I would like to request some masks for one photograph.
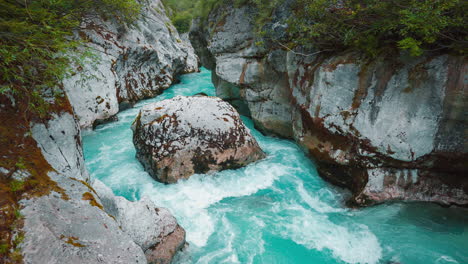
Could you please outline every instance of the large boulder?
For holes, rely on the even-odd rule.
[[[187,178],[196,173],[208,173],[225,169],[231,169],[241,167],[265,157],[265,155],[248,129],[243,123],[237,111],[229,104],[218,98],[202,96],[196,97],[185,97],[179,96],[172,99],[150,104],[142,108],[132,127],[134,133],[133,140],[137,151],[136,155],[150,175],[160,182],[169,183],[174,183],[183,178]]]
[[[24,159],[26,164],[39,164],[50,170],[43,174],[33,173],[33,178],[25,181],[35,183],[37,187],[25,194],[20,202],[21,207],[20,211],[22,224],[22,228],[16,231],[22,241],[18,251],[21,255],[24,263],[146,263],[145,253],[126,232],[119,228],[119,224],[103,210],[102,202],[87,182],[89,177],[84,164],[83,153],[81,147],[79,126],[74,116],[67,112],[51,115],[50,121],[43,121],[33,124],[30,133],[35,141],[28,148],[28,155]],[[32,159],[29,153],[39,152],[44,156],[39,159]],[[20,114],[15,118],[20,119]],[[34,173],[34,168],[30,169]]]

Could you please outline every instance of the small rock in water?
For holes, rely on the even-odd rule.
[[[196,173],[206,173],[228,169],[240,168],[265,157],[264,153],[248,129],[243,123],[238,113],[231,105],[217,97],[189,97],[177,96],[177,97],[148,105],[142,108],[132,127],[133,133],[133,141],[137,151],[137,157],[151,176],[162,183],[174,183],[181,179],[187,178]]]

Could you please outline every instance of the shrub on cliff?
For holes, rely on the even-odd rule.
[[[78,29],[83,16],[92,14],[109,18],[113,17],[124,22],[131,22],[139,15],[140,5],[134,0],[82,0],[78,1],[62,0],[1,0],[0,5],[0,94],[8,93],[18,96],[26,97],[26,101],[30,104],[32,109],[45,113],[47,104],[42,100],[41,93],[44,89],[49,89],[56,86],[65,75],[72,59],[78,60],[82,58],[72,58],[62,55],[67,54],[79,45],[80,41],[72,39],[73,30]]]
[[[389,47],[410,51],[411,55],[419,56],[426,50],[451,50],[457,52],[466,52],[467,44],[467,21],[468,5],[466,1],[458,0],[353,0],[297,0],[294,9],[294,16],[290,20],[290,32],[295,43],[303,45],[311,42],[322,49],[343,49],[350,48],[363,51],[372,56]]]
[[[458,53],[466,53],[468,48],[468,1],[458,0],[232,0],[233,4],[242,5],[249,4],[257,7],[258,11],[257,22],[257,28],[262,35],[267,36],[264,25],[271,20],[274,11],[287,1],[292,3],[292,14],[287,20],[290,43],[281,43],[290,48],[298,45],[311,47],[329,51],[339,51],[349,49],[361,51],[372,57],[390,50],[404,50],[415,56],[419,56],[425,51],[443,50]],[[212,0],[198,0],[201,8],[216,8]]]

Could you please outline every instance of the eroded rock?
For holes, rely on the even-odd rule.
[[[177,31],[166,14],[165,8],[160,0],[142,1],[141,17],[132,25],[125,25],[120,20],[113,18],[104,19],[91,15],[84,18],[79,30],[75,32],[75,37],[86,40],[80,50],[90,52],[94,55],[81,65],[73,66],[73,74],[63,81],[64,88],[82,127],[91,127],[97,125],[102,121],[108,121],[118,113],[120,109],[131,106],[139,100],[156,96],[171,85],[180,74],[198,71],[198,58],[195,54],[187,36],[179,35]]]
[[[145,255],[141,247],[137,245],[127,233],[120,229],[118,223],[105,212],[98,196],[86,181],[89,179],[84,163],[80,140],[80,130],[77,121],[72,114],[66,112],[59,114],[53,114],[50,121],[32,124],[31,134],[41,151],[45,160],[53,169],[48,174],[50,183],[57,186],[44,195],[35,197],[25,197],[20,203],[22,207],[21,212],[24,222],[21,230],[24,234],[24,240],[20,247],[24,263],[146,263]]]
[[[349,188],[354,194],[352,202],[358,205],[368,205],[392,200],[421,201],[463,205],[468,205],[468,178],[466,134],[466,110],[468,61],[466,57],[435,53],[429,53],[417,58],[402,55],[391,57],[380,56],[370,61],[360,54],[349,52],[338,54],[326,54],[317,50],[298,47],[293,50],[286,50],[282,44],[288,43],[287,22],[291,12],[290,0],[274,11],[271,20],[262,30],[268,34],[262,40],[254,32],[255,7],[246,5],[236,6],[229,2],[213,10],[206,21],[199,21],[193,25],[190,36],[196,50],[205,66],[211,69],[218,96],[230,102],[239,109],[249,108],[244,113],[250,113],[256,127],[264,132],[294,138],[316,161],[320,175],[335,184]]]
[[[142,108],[132,127],[134,133],[133,141],[137,150],[137,157],[146,169],[156,180],[166,183],[175,183],[180,179],[187,178],[196,173],[208,173],[225,169],[239,168],[265,157],[254,137],[250,134],[250,130],[245,126],[236,110],[229,104],[219,98],[202,96],[194,97],[185,97],[179,96],[172,99],[151,104]]]
[[[166,208],[157,208],[149,199],[145,197],[139,201],[132,202],[122,197],[114,195],[111,189],[98,180],[94,180],[93,187],[97,192],[106,212],[113,216],[124,232],[130,236],[136,244],[140,246],[145,253],[148,263],[170,263],[177,252],[183,248],[186,243],[185,238],[185,230],[179,225],[173,215]]]

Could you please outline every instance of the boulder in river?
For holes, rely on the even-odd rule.
[[[208,173],[228,169],[239,168],[265,157],[264,153],[241,119],[237,111],[229,104],[219,98],[203,96],[191,97],[176,96],[177,97],[148,105],[142,108],[132,127],[133,133],[133,141],[137,151],[137,157],[151,176],[162,183],[175,183],[180,179],[187,178],[196,173]]]

